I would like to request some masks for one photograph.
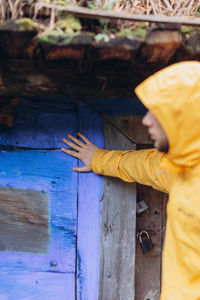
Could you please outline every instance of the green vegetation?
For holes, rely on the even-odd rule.
[[[181,27],[181,33],[184,35],[189,34],[190,35],[196,32],[197,31],[197,27],[191,26],[185,26],[187,25]]]
[[[14,22],[18,25],[19,25],[21,31],[31,31],[35,29],[36,29],[36,24],[29,18],[21,18],[23,19],[19,19]]]
[[[59,45],[59,44],[63,46],[65,45],[69,45],[74,44],[77,40],[79,36],[79,34],[77,33],[75,34],[64,34],[63,36],[55,35],[41,36],[38,40],[39,43],[51,45]]]
[[[76,32],[80,32],[82,30],[82,26],[81,25],[80,20],[70,15],[65,15],[64,17],[55,24],[55,28],[60,28],[63,32],[68,34],[72,34]]]
[[[98,43],[102,41],[107,42],[111,39],[110,38],[108,34],[104,33],[100,33],[95,36],[95,41]]]
[[[159,14],[171,16],[178,14],[178,16],[197,16],[200,11],[199,1],[193,0],[194,5],[190,6],[190,1],[173,1],[167,0],[153,1],[143,0],[145,1],[127,0],[105,0],[101,2],[94,0],[8,0],[0,0],[0,26],[1,30],[15,30],[26,31],[37,30],[39,40],[48,43],[53,44],[60,41],[67,44],[74,41],[80,34],[89,31],[93,33],[95,42],[106,42],[117,37],[126,37],[130,39],[138,38],[144,40],[149,29],[149,23],[130,22],[119,20],[97,19],[81,18],[77,18],[69,14],[62,10],[62,6],[72,5],[81,6],[95,10],[101,9],[107,11],[114,11],[132,13],[139,13],[151,15],[159,15]],[[189,26],[181,26],[181,34],[185,40],[190,36],[200,31],[199,27]],[[52,8],[52,3],[55,6]]]
[[[137,26],[134,28],[128,29],[130,28],[126,28],[122,30],[118,33],[117,34],[118,37],[126,37],[132,39],[136,38],[135,37],[143,39],[145,39],[148,29],[146,25],[143,23],[141,23],[141,24]]]

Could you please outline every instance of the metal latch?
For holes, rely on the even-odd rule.
[[[140,200],[142,201],[137,202],[136,207],[136,211],[137,215],[139,215],[145,211],[147,211],[147,213],[149,213],[149,209],[147,205],[144,200]]]

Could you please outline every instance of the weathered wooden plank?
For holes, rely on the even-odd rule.
[[[39,101],[34,100],[30,101],[26,100],[28,101],[23,101],[17,110],[17,116],[14,125],[13,129],[0,134],[0,144],[6,146],[26,147],[35,148],[61,148],[63,145],[62,140],[66,135],[69,131],[74,135],[77,130],[77,115],[75,111],[74,105],[72,103],[56,105],[50,101],[46,104]]]
[[[78,258],[77,265],[77,288],[78,286],[77,295],[77,300],[97,300],[98,296],[99,272],[99,242],[100,220],[100,204],[103,188],[103,178],[93,173],[79,174],[78,208],[78,227],[77,260]],[[79,130],[98,146],[102,148],[104,144],[103,133],[103,120],[93,111],[87,107],[80,107],[79,116]]]
[[[149,213],[145,212],[140,216],[137,217],[137,224],[136,228],[137,232],[139,231],[146,230],[149,234],[151,238],[154,245],[154,249],[148,253],[144,255],[141,248],[138,239],[136,245],[136,265],[135,284],[136,300],[145,299],[158,300],[160,295],[161,274],[162,234],[162,207],[163,205],[162,201],[163,195],[161,192],[154,190],[150,187],[139,185],[137,187],[138,200],[144,200],[149,208]]]
[[[48,194],[43,192],[24,189],[19,189],[8,187],[0,187],[0,251],[41,253],[46,253],[48,249],[49,237],[49,230],[48,226],[49,220],[49,213]]]
[[[138,200],[144,200],[149,208],[149,214],[145,212],[140,216],[137,217],[136,228],[138,232],[143,229],[148,231],[152,239],[154,246],[154,250],[145,255],[142,254],[141,248],[137,240],[136,247],[136,272],[135,279],[136,300],[144,299],[148,298],[153,300],[157,300],[159,299],[161,284],[162,255],[163,243],[165,234],[166,212],[166,207],[168,195],[155,190],[150,187],[137,184],[137,194]],[[146,145],[137,145],[137,150],[141,149],[152,148],[152,145]]]
[[[77,174],[71,171],[77,164],[75,159],[67,156],[59,150],[54,151],[36,150],[19,150],[15,151],[0,151],[0,163],[1,167],[0,174],[0,186],[18,189],[29,189],[43,193],[49,198],[49,221],[50,239],[48,245],[48,250],[45,255],[35,254],[29,250],[27,253],[19,252],[1,252],[0,259],[0,265],[1,269],[41,271],[66,272],[70,272],[75,273],[76,232],[77,220]],[[32,204],[37,204],[37,201]]]
[[[143,116],[131,115],[125,114],[127,115],[117,116],[113,116],[111,117],[107,116],[108,120],[116,127],[120,129],[122,133],[135,143],[138,144],[152,144],[152,140],[151,140],[148,132],[146,127],[142,125],[142,120]],[[145,113],[145,110],[142,112]]]
[[[46,8],[53,9],[56,11],[65,11],[69,13],[79,17],[90,18],[98,19],[103,18],[111,20],[118,20],[137,21],[146,22],[163,23],[172,24],[176,23],[179,24],[183,24],[195,26],[199,26],[200,24],[199,20],[198,19],[194,19],[182,17],[182,18],[174,16],[172,17],[161,15],[152,15],[136,14],[118,11],[106,10],[99,9],[95,10],[91,10],[90,8],[83,7],[79,7],[72,5],[61,6],[61,5],[48,4],[42,3],[42,7],[40,8]]]
[[[99,300],[111,300],[115,299],[122,300],[133,300],[135,291],[134,292],[135,255],[135,232],[136,210],[136,189],[135,184],[126,183],[114,178],[105,178],[104,183],[104,189],[101,222],[101,247],[100,251],[101,259],[100,282],[99,291]],[[125,138],[119,131],[108,125],[105,128],[105,148],[112,149],[135,149],[135,145]]]
[[[75,292],[73,287],[75,286],[74,279],[74,274],[70,273],[66,274],[39,272],[17,271],[13,270],[12,272],[0,271],[0,287],[1,285],[0,294],[0,299],[3,300],[75,300]],[[72,291],[69,295],[68,291]]]
[[[49,62],[43,60],[40,66],[33,60],[9,59],[11,60],[0,60],[0,96],[23,97],[39,96],[53,97],[66,97],[76,99],[88,99],[103,98],[108,100],[112,99],[134,97],[134,88],[146,78],[166,65],[160,63],[159,61],[155,64],[146,63],[144,59],[137,58],[136,62],[132,61],[112,60],[108,59],[103,61],[91,59],[91,57],[95,57],[98,53],[94,54],[98,49],[91,48],[93,53],[86,51],[87,57],[82,61],[80,60],[60,59]],[[181,51],[184,52],[184,59],[199,59],[200,53],[192,56],[182,49]],[[179,59],[175,62],[182,61],[182,54],[180,54]],[[38,57],[37,62],[42,58]]]
[[[167,217],[167,205],[169,197],[169,195],[163,193],[162,198],[162,229],[161,227],[162,233],[162,241],[161,246],[163,251],[164,244],[165,234],[166,227]],[[162,256],[161,259],[162,260]],[[160,262],[162,263],[162,261]]]

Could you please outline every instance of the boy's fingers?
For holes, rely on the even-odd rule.
[[[78,136],[80,136],[87,144],[91,142],[84,136],[84,135],[79,132],[78,131]]]
[[[84,146],[85,144],[80,141],[80,140],[69,134],[68,137],[75,143],[80,146]]]
[[[73,171],[80,172],[88,172],[92,170],[85,166],[82,167],[77,167],[73,168]]]
[[[69,146],[73,149],[77,150],[78,152],[80,149],[80,147],[73,143],[64,138],[63,141],[63,142]]]
[[[74,157],[79,158],[79,153],[75,151],[64,148],[61,149],[61,150],[66,153]]]

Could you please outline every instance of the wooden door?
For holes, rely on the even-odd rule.
[[[72,102],[54,103],[51,98],[48,102],[40,100],[24,101],[19,109],[13,129],[0,135],[1,152],[0,157],[0,288],[0,300],[70,300],[81,299],[94,300],[98,289],[98,237],[99,201],[101,194],[101,178],[92,174],[78,176],[72,169],[78,164],[77,160],[64,154],[60,149],[63,145],[62,140],[68,133],[76,135],[78,129],[102,146],[103,136],[101,126],[101,121],[98,122],[95,116],[85,108],[78,111]],[[95,128],[95,122],[101,127]],[[96,276],[92,276],[94,271],[97,272]],[[87,210],[93,208],[93,212]]]
[[[136,188],[135,183],[128,183],[116,178],[106,177],[104,180],[104,191],[102,199],[101,230],[100,236],[101,240],[100,245],[100,273],[99,296],[98,300],[135,300],[135,238],[136,216]],[[110,124],[116,119],[110,118],[110,122],[105,124],[105,147],[110,150],[117,149],[126,150],[130,149],[131,150],[135,149],[135,144],[128,139],[117,127]]]

